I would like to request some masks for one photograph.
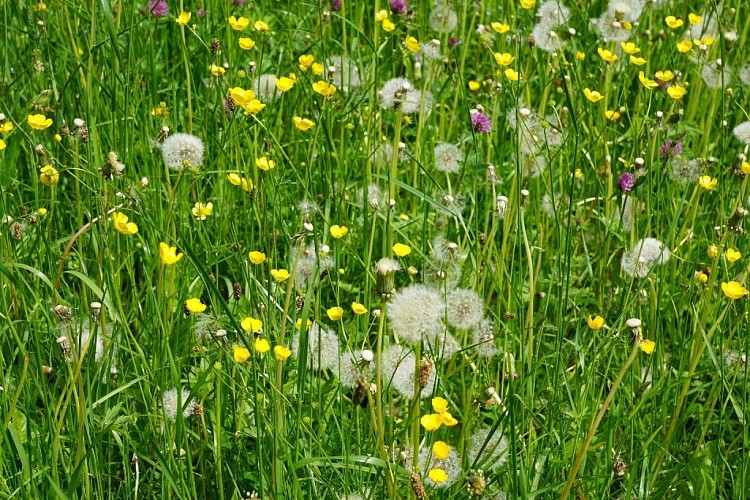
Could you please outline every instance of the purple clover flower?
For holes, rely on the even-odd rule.
[[[453,37],[449,39],[448,44],[450,47],[454,47],[460,44],[461,43],[459,39],[454,37]]]
[[[618,180],[618,187],[622,193],[629,193],[633,188],[635,186],[636,180],[635,176],[631,172],[626,172],[621,174]]]
[[[660,157],[664,158],[668,156],[673,156],[682,153],[682,143],[680,142],[675,143],[671,140],[667,140],[661,148],[660,153]]]
[[[245,1],[246,0],[234,0],[232,1],[233,5],[238,6],[240,7],[244,5]]]
[[[472,126],[475,131],[479,133],[489,133],[492,128],[492,122],[489,116],[480,111],[476,111],[471,114],[471,118]]]
[[[331,4],[330,9],[331,11],[336,12],[340,11],[342,7],[342,0],[331,0]]]
[[[167,16],[168,12],[168,6],[166,0],[150,0],[148,7],[148,13],[155,17],[163,17]]]
[[[390,0],[390,8],[391,12],[395,15],[401,15],[407,13],[407,5],[406,0]]]

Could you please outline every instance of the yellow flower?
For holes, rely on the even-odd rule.
[[[293,116],[293,122],[296,128],[301,131],[307,131],[315,126],[315,122],[307,118],[302,118],[298,116]]]
[[[270,349],[270,344],[267,339],[257,338],[254,341],[254,347],[255,351],[262,354],[269,351]]]
[[[250,352],[247,348],[235,345],[233,348],[233,354],[234,360],[238,363],[243,363],[247,361],[250,357]]]
[[[289,358],[291,354],[291,350],[286,347],[281,345],[274,346],[274,352],[275,358],[279,361],[284,361]]]
[[[492,22],[491,25],[492,29],[496,32],[500,34],[504,34],[510,30],[510,26],[507,24],[502,23],[498,22]]]
[[[328,309],[327,308],[326,314],[332,322],[333,321],[340,321],[343,316],[343,310],[341,307],[335,306]]]
[[[409,52],[414,53],[419,52],[420,48],[420,44],[419,42],[415,37],[411,36],[407,36],[405,40],[405,45],[406,47]]]
[[[241,321],[241,326],[245,332],[252,333],[256,333],[262,330],[263,324],[261,320],[256,319],[252,317],[246,317]]]
[[[115,229],[120,233],[130,235],[138,233],[138,228],[136,224],[132,222],[128,222],[128,217],[124,213],[116,212],[112,214],[112,218],[114,225]]]
[[[235,16],[229,16],[229,23],[232,29],[238,31],[243,31],[249,24],[249,19],[245,17],[236,18]]]
[[[432,431],[436,430],[441,427],[442,423],[443,423],[441,418],[439,414],[429,414],[421,417],[420,424],[428,431]]]
[[[606,110],[604,114],[608,121],[617,121],[621,117],[621,113],[617,111],[613,110]]]
[[[275,281],[280,283],[286,281],[289,277],[290,276],[289,272],[285,269],[272,269],[271,274]]]
[[[239,106],[244,106],[252,100],[255,99],[255,95],[254,91],[250,90],[246,90],[240,87],[229,88],[229,94],[235,104]]]
[[[439,415],[443,424],[449,427],[450,427],[454,426],[458,424],[458,421],[448,412],[444,412]]]
[[[605,321],[604,318],[598,315],[594,316],[593,317],[589,315],[587,321],[589,328],[593,330],[600,330],[603,326]]]
[[[248,257],[252,264],[257,265],[259,265],[266,261],[266,257],[265,253],[257,251],[253,251],[249,252]]]
[[[384,31],[388,32],[392,32],[395,28],[395,24],[391,21],[388,19],[384,19],[381,24],[382,27]]]
[[[700,187],[701,187],[707,190],[713,190],[718,182],[718,178],[713,178],[709,175],[703,175],[698,180]]]
[[[514,70],[511,68],[506,68],[504,72],[504,74],[509,80],[514,81],[518,81],[520,77],[519,73]]]
[[[664,71],[656,71],[655,76],[659,81],[663,82],[667,82],[673,79],[675,75],[672,71],[668,70]]]
[[[262,103],[257,99],[253,99],[246,104],[243,108],[247,113],[256,114],[263,110],[267,105]]]
[[[300,70],[305,71],[311,67],[314,62],[314,56],[309,54],[307,55],[303,55],[299,56],[298,61],[298,66]]]
[[[3,121],[5,122],[0,122],[0,134],[4,135],[9,133],[9,132],[13,130],[14,126],[13,122],[9,121]]]
[[[681,27],[684,23],[683,20],[670,15],[665,18],[665,22],[669,28],[674,29]]]
[[[59,183],[59,174],[57,170],[53,167],[48,165],[41,167],[39,177],[41,183],[47,186],[53,186]]]
[[[694,26],[699,24],[703,21],[702,17],[696,14],[692,13],[691,12],[688,16],[689,25],[690,24]]]
[[[312,66],[312,70],[313,74],[319,76],[323,74],[325,70],[324,66],[322,64],[318,63],[314,63]]]
[[[45,11],[47,10],[47,6],[46,3],[42,2],[39,2],[36,7],[37,10],[40,11]]]
[[[326,98],[331,97],[336,91],[336,87],[328,82],[323,80],[321,80],[312,84],[312,87],[315,92],[322,95]]]
[[[719,248],[715,245],[710,245],[707,249],[707,255],[710,259],[714,259],[718,257],[719,253]]]
[[[597,51],[600,56],[604,61],[609,62],[613,62],[617,60],[618,56],[606,49],[600,48],[598,48]]]
[[[504,67],[512,64],[515,59],[515,57],[509,53],[494,53],[494,57],[497,64]]]
[[[226,71],[224,67],[213,64],[212,63],[209,67],[209,71],[213,74],[211,75],[218,77],[223,75],[227,72]]]
[[[392,249],[395,254],[399,257],[404,257],[410,254],[412,250],[411,249],[408,245],[403,244],[399,243],[397,243],[393,245]]]
[[[278,90],[282,92],[286,92],[290,90],[294,86],[295,82],[293,79],[286,77],[281,77],[275,80],[275,85]]]
[[[623,51],[627,54],[631,55],[640,52],[640,48],[639,48],[632,42],[620,42],[621,47]]]
[[[240,38],[239,39],[239,45],[241,49],[246,50],[251,50],[257,44],[250,38],[246,37],[242,37]]]
[[[227,177],[230,183],[235,186],[239,186],[241,183],[241,179],[239,175],[235,173],[231,173],[227,175]]]
[[[451,449],[449,445],[442,441],[436,441],[433,445],[432,449],[433,455],[439,460],[443,460],[447,459],[450,454]]]
[[[302,320],[303,319],[299,318],[295,321],[295,326],[297,330],[300,330],[301,328],[301,324]],[[307,319],[306,324],[306,330],[310,329],[313,323],[312,322],[310,319]]]
[[[585,60],[585,53],[580,51],[577,51],[575,54],[575,59],[579,61],[581,61]]]
[[[208,307],[198,298],[191,298],[186,300],[184,304],[186,309],[191,313],[202,313]]]
[[[728,248],[725,253],[725,256],[728,262],[733,263],[740,259],[743,255],[738,251],[732,248]]]
[[[362,304],[357,302],[352,302],[351,307],[352,311],[357,315],[361,315],[367,313],[368,309]]]
[[[431,480],[436,483],[442,483],[448,479],[448,475],[446,471],[442,469],[438,468],[434,468],[429,471],[428,475]],[[526,1],[530,0],[521,0],[522,4]],[[530,1],[536,1],[532,0]]]
[[[646,354],[650,355],[654,352],[655,348],[655,343],[651,340],[647,339],[643,339],[639,344],[640,349]]]
[[[268,31],[269,27],[264,21],[259,20],[254,23],[254,30],[263,32]]]
[[[630,58],[631,63],[637,66],[641,66],[647,63],[647,60],[643,58],[631,55]]]
[[[189,22],[191,18],[191,14],[192,13],[183,11],[179,15],[176,19],[177,24],[181,26],[186,26]]]
[[[674,85],[667,88],[667,92],[671,98],[676,100],[681,98],[687,94],[687,90],[683,87],[679,85]]]
[[[685,53],[690,52],[693,46],[692,42],[688,40],[684,40],[677,43],[677,50],[681,53]]]
[[[0,139],[0,151],[6,149],[6,144],[4,140]]]
[[[473,91],[477,91],[480,87],[480,83],[472,80],[468,82],[468,86],[469,90]]]
[[[378,11],[375,16],[375,21],[377,22],[381,22],[384,20],[388,18],[388,14],[387,10],[381,9],[383,10]]]
[[[721,286],[722,290],[726,297],[732,300],[736,300],[742,298],[748,294],[748,290],[744,286],[734,280],[729,282],[722,282]]]
[[[267,171],[275,168],[276,164],[273,160],[269,160],[265,155],[261,157],[256,159],[255,162],[256,165],[260,170]]]
[[[213,204],[210,202],[207,203],[197,202],[192,209],[192,213],[196,220],[202,221],[212,214],[213,208]]]
[[[349,230],[346,226],[345,226],[334,225],[330,227],[330,233],[333,238],[338,239],[342,238],[347,234]]]
[[[598,91],[592,91],[588,88],[585,88],[583,92],[586,97],[590,102],[595,103],[604,98],[603,94],[602,96]]]
[[[35,130],[44,130],[52,125],[53,121],[49,118],[42,114],[37,114],[33,115],[28,115],[27,120],[30,127]]]
[[[448,411],[448,401],[441,397],[435,397],[431,399],[431,404],[434,411],[438,413],[444,413]]]
[[[701,271],[697,271],[695,274],[695,278],[699,283],[703,284],[707,283],[708,279],[708,275],[705,272]]]
[[[520,4],[523,9],[527,10],[531,9],[535,6],[536,2],[536,0],[520,0]]]
[[[646,77],[643,71],[641,71],[638,76],[641,83],[644,87],[650,90],[654,89],[654,88],[658,87],[658,83],[657,82]]]
[[[166,242],[160,242],[159,247],[159,252],[160,258],[162,263],[166,265],[172,265],[179,261],[183,257],[183,253],[178,254],[176,250],[176,246],[170,247]]]
[[[748,175],[750,174],[750,163],[746,162],[748,161],[743,161],[741,165],[741,170],[743,174]]]

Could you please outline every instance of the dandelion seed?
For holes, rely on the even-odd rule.
[[[339,364],[339,339],[337,334],[322,327],[318,323],[314,323],[307,331],[307,365],[309,369],[319,371],[321,370],[330,369],[337,373]],[[301,335],[297,334],[294,338],[292,343],[291,350],[295,357],[300,357],[300,343]]]
[[[628,276],[642,278],[647,276],[654,266],[664,264],[670,260],[670,253],[668,249],[664,248],[662,242],[653,238],[647,238],[638,241],[630,251],[624,253],[621,262],[622,271]]]
[[[190,398],[190,391],[183,389],[180,391],[179,396],[177,389],[169,389],[163,393],[162,402],[165,414],[170,421],[175,421],[178,413],[180,409],[184,419],[187,419],[193,414],[197,406],[197,403],[194,399]]]
[[[187,165],[196,168],[200,167],[203,162],[205,148],[203,141],[199,138],[189,134],[177,133],[167,137],[160,147],[165,165],[172,170],[178,171]]]
[[[452,144],[440,143],[435,146],[434,153],[434,160],[436,170],[447,173],[455,173],[459,171],[464,160],[463,152],[456,146]]]
[[[448,5],[439,0],[435,5],[428,18],[428,23],[431,29],[439,33],[450,33],[455,29],[458,23],[458,17],[455,11]]]
[[[341,89],[344,92],[349,92],[357,88],[361,85],[360,72],[359,68],[356,63],[345,56],[331,56],[327,61],[327,68],[325,73],[326,79],[330,80],[334,87]]]
[[[450,449],[447,456],[443,459],[437,457],[432,448],[425,447],[420,450],[418,461],[420,470],[427,472],[427,474],[423,479],[425,485],[435,488],[447,488],[456,482],[461,472],[460,459],[455,449]]]
[[[411,399],[414,395],[414,389],[420,378],[420,373],[416,370],[414,353],[402,346],[396,345],[392,345],[383,354],[382,368],[383,376],[383,384],[386,388],[391,387],[398,393],[407,399]],[[437,378],[436,372],[433,368],[430,372],[426,374],[426,380],[420,393],[420,398],[430,397],[433,393]]]
[[[445,313],[445,305],[439,293],[435,290],[424,285],[414,284],[399,291],[387,309],[388,315],[393,333],[407,342],[415,343],[424,340],[431,342],[436,336],[442,332],[442,325],[441,320]]]
[[[468,463],[473,467],[477,467],[486,470],[495,470],[503,466],[508,459],[509,444],[508,440],[505,436],[501,436],[497,430],[491,433],[491,429],[482,429],[475,432],[470,438],[471,445],[468,454]]]
[[[746,121],[736,126],[733,130],[733,133],[738,140],[746,145],[750,145],[750,121]]]
[[[484,305],[478,294],[474,290],[466,289],[457,289],[449,292],[446,298],[447,309],[446,314],[447,320],[450,325],[458,329],[467,330],[477,325],[483,319],[484,309]]]
[[[372,365],[364,357],[362,351],[348,351],[341,355],[340,365],[338,363],[338,370],[334,368],[334,373],[338,378],[342,386],[352,389],[354,389],[358,380],[371,378],[372,374]]]

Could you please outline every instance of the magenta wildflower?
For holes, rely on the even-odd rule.
[[[661,148],[660,152],[660,156],[663,158],[669,156],[673,156],[682,153],[682,143],[680,142],[675,143],[671,140],[667,140]]]
[[[166,0],[150,0],[148,7],[148,13],[155,17],[163,17],[167,16],[168,12],[168,6]]]
[[[636,181],[635,177],[631,172],[626,172],[621,174],[618,181],[618,188],[624,193],[628,193],[632,190],[635,185]]]
[[[340,11],[342,7],[342,0],[331,0],[331,5],[330,10],[336,12]]]
[[[206,16],[206,12],[205,8],[199,8],[196,12],[197,15],[201,17],[205,17]]]
[[[236,6],[240,6],[240,7],[244,5],[245,1],[246,0],[233,0],[232,3]]]
[[[395,15],[399,15],[407,13],[407,5],[406,0],[390,0],[390,8],[391,12]]]
[[[471,115],[472,126],[475,131],[479,133],[490,133],[492,126],[492,122],[490,117],[479,111],[474,111]]]
[[[450,47],[454,47],[460,44],[461,43],[459,39],[454,37],[452,37],[448,40],[448,44]]]

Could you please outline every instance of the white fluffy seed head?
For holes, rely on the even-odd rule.
[[[413,284],[397,292],[387,311],[393,333],[405,341],[411,343],[417,343],[423,340],[432,341],[437,335],[441,333],[443,328],[441,320],[445,313],[445,307],[442,297],[435,289],[421,284]]]
[[[436,170],[447,173],[455,173],[459,171],[464,160],[464,154],[458,147],[453,144],[444,143],[440,143],[435,146],[434,153],[434,160]]]
[[[484,311],[484,305],[480,297],[474,290],[466,289],[456,289],[449,292],[446,297],[447,311],[447,320],[450,325],[461,330],[466,330],[475,326],[483,319]]]
[[[648,275],[652,268],[656,265],[663,264],[669,261],[670,257],[670,253],[668,249],[664,248],[661,241],[654,238],[646,238],[638,241],[630,251],[624,253],[621,262],[621,267],[623,271],[627,276],[643,278]]]
[[[167,137],[161,146],[162,156],[167,167],[173,170],[178,171],[182,169],[186,164],[196,168],[201,166],[203,162],[205,149],[203,141],[199,138],[189,134],[181,133],[177,133]]]
[[[185,419],[192,415],[197,404],[195,400],[190,398],[190,390],[182,389],[179,396],[177,390],[173,388],[164,392],[163,397],[163,407],[168,420],[175,421],[179,410],[182,409],[182,414]]]
[[[319,370],[330,369],[337,373],[339,362],[339,340],[337,334],[322,327],[315,322],[307,332],[307,365],[310,370]],[[301,335],[297,334],[294,339],[292,345],[292,352],[295,357],[299,357],[300,353],[300,341]],[[346,367],[342,367],[342,371]]]
[[[492,433],[490,429],[480,429],[473,434],[470,439],[471,443],[468,456],[470,466],[476,468],[480,468],[484,470],[493,470],[501,467],[507,461],[509,444],[508,439],[497,430]]]
[[[424,484],[429,487],[441,489],[447,488],[456,482],[461,473],[461,460],[455,449],[451,448],[449,456],[442,460],[435,457],[431,446],[424,446],[420,451],[418,459],[419,463],[419,470],[422,471]],[[429,475],[429,471],[433,469],[440,469],[446,472],[447,476],[446,480],[438,483],[432,480]]]
[[[750,121],[746,121],[734,127],[733,132],[736,138],[746,145],[750,145]]]

